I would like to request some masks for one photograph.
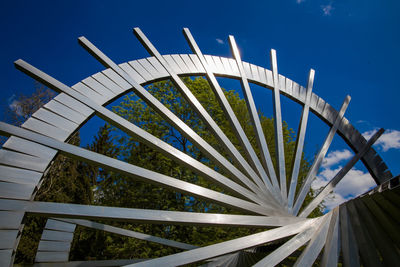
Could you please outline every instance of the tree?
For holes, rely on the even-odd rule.
[[[8,108],[6,111],[6,120],[15,125],[20,125],[31,116],[35,112],[49,101],[55,96],[54,92],[39,83],[35,83],[35,92],[30,95],[21,94],[14,99],[8,106]]]
[[[127,178],[117,173],[112,173],[103,170],[102,178],[98,180],[96,193],[98,197],[98,203],[102,205],[152,209],[226,213],[239,213],[238,211],[159,187]],[[166,156],[126,135],[117,129],[107,125],[97,135],[96,140],[107,140],[107,147],[112,147],[111,151],[119,151],[113,156],[135,165],[206,187],[217,191],[224,192],[221,188],[209,182],[202,177],[183,167]],[[126,96],[121,103],[113,108],[114,112],[147,131],[223,174],[229,176],[221,170],[187,139],[168,123],[149,106],[135,95],[131,94]],[[141,232],[192,244],[202,246],[254,233],[263,229],[223,228],[162,225],[128,224],[114,223],[114,225]],[[202,121],[177,90],[171,81],[167,80],[152,84],[147,87],[148,91],[222,154],[229,158],[219,143],[210,132]],[[105,236],[98,233],[99,242],[91,240],[101,246],[102,255],[86,254],[87,258],[98,259],[129,258],[143,258],[156,257],[178,252],[179,250],[143,241],[112,235]],[[207,81],[203,78],[183,78],[186,84],[241,153],[244,153]],[[259,154],[254,136],[254,132],[247,109],[245,101],[234,91],[223,91],[257,153]],[[275,155],[274,129],[273,120],[261,115],[261,122],[272,157]],[[284,140],[286,152],[293,151],[295,144],[292,131],[284,122]],[[309,162],[303,159],[301,165],[300,182],[305,176],[306,172],[309,168]],[[286,168],[290,169],[293,153],[286,153]],[[91,147],[97,147],[100,141],[95,141]],[[93,230],[90,239],[96,235]]]
[[[36,201],[58,202],[69,203],[91,204],[93,199],[90,181],[88,179],[88,174],[87,166],[76,160],[61,155],[57,155],[43,178],[43,182],[35,197]],[[7,114],[9,122],[15,125],[20,125],[35,112],[55,96],[55,94],[47,88],[38,84],[35,92],[31,95],[21,95],[17,97],[9,107]],[[23,219],[25,225],[17,251],[15,263],[34,263],[35,255],[40,238],[46,222],[46,218],[27,216]],[[79,132],[77,132],[69,138],[68,143],[79,146],[80,142]]]
[[[45,175],[43,183],[34,200],[152,209],[223,213],[241,213],[235,210],[156,186],[130,179],[118,173],[113,172],[58,155]],[[123,160],[132,164],[222,192],[229,193],[175,162],[168,157],[152,149],[109,125],[107,124],[100,128],[91,145],[87,149],[115,158]],[[123,237],[81,227],[77,227],[70,255],[70,260],[81,260],[129,258],[143,258],[156,257],[178,252],[180,250],[144,241]],[[114,112],[214,169],[229,177],[186,138],[182,135],[135,95],[131,94],[126,96],[120,104],[114,107]],[[257,232],[265,229],[199,227],[175,225],[159,225],[112,223],[117,226],[166,238],[202,246],[227,240]],[[219,143],[169,80],[155,83],[146,87],[150,92],[222,154],[229,158]],[[241,153],[244,153],[214,95],[207,81],[201,78],[183,78],[186,84]],[[45,218],[26,217],[24,230],[17,252],[16,263],[33,263],[38,244],[45,222]],[[12,121],[19,126],[27,118],[54,96],[48,89],[42,88],[31,96],[22,96],[16,99],[15,104],[10,111]],[[245,103],[234,91],[223,91],[257,153],[259,154],[254,137],[254,132]],[[261,114],[260,119],[273,160],[275,151],[273,120]],[[289,170],[293,155],[294,142],[292,130],[284,123],[284,137],[287,169]],[[309,167],[309,163],[302,159],[299,181],[303,179]],[[80,146],[79,132],[69,139],[69,143]]]

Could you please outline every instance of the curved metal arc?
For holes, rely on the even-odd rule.
[[[301,188],[294,207],[293,206],[292,213],[295,215],[297,215],[309,190],[310,190],[311,184],[318,172],[331,143],[336,132],[340,124],[350,101],[350,96],[347,96],[344,101],[340,110],[324,142],[324,143],[316,157],[310,170],[305,179]]]
[[[111,68],[126,81],[131,85],[132,85],[135,92],[140,97],[150,106],[157,111],[165,119],[178,130],[196,146],[211,159],[217,163],[226,171],[243,183],[248,186],[252,191],[261,196],[265,195],[253,182],[218,152],[187,125],[146,90],[135,81],[132,77],[113,62],[96,47],[85,38],[81,37],[79,39],[81,45],[92,54],[96,54],[96,58],[101,58],[100,62],[101,62],[107,67]],[[272,197],[267,200],[274,201]]]
[[[252,169],[247,162],[221,129],[189,89],[178,76],[161,55],[154,46],[148,39],[142,31],[138,28],[134,28],[134,33],[139,40],[151,55],[155,56],[160,63],[167,71],[170,75],[172,80],[187,101],[195,111],[199,115],[209,128],[213,134],[217,139],[223,145],[225,149],[232,157],[235,162],[236,162],[245,170],[261,189],[264,189],[264,186],[256,173]]]
[[[192,50],[198,57],[206,71],[206,75],[215,94],[226,116],[230,122],[232,128],[240,143],[254,168],[263,179],[266,183],[270,182],[268,176],[264,169],[249,140],[239,122],[226,97],[214,75],[207,63],[205,58],[201,51],[190,32],[188,28],[184,28],[183,32]],[[270,191],[274,189],[272,188]]]
[[[196,172],[200,173],[206,177],[215,181],[224,187],[231,191],[233,191],[257,203],[268,206],[273,206],[278,207],[274,202],[270,203],[266,203],[263,199],[258,197],[250,191],[246,189],[206,166],[200,163],[184,153],[174,148],[168,144],[151,135],[145,131],[121,117],[77,92],[36,68],[21,60],[15,62],[16,67],[30,76],[38,80],[57,91],[64,92],[82,103],[88,107],[93,108],[100,117],[129,134],[137,138],[146,144],[164,153],[187,166]]]
[[[292,175],[291,175],[289,191],[288,196],[288,209],[290,210],[293,206],[294,198],[298,181],[298,178],[303,151],[305,137],[311,100],[315,72],[312,68],[309,73],[306,100],[304,104],[301,118],[295,147],[295,156],[293,161],[292,170]]]
[[[236,208],[265,215],[287,215],[282,211],[273,207],[263,204],[262,206],[234,197],[230,196],[183,181],[161,174],[115,159],[69,144],[61,142],[51,138],[14,126],[0,122],[0,133],[7,135],[12,135],[38,143],[57,150],[64,154],[95,165],[110,169],[128,176],[161,185],[161,186],[202,198],[225,205]]]
[[[324,188],[308,205],[300,214],[299,217],[307,217],[323,200],[328,194],[330,194],[335,187],[344,177],[357,162],[362,158],[372,145],[376,142],[379,137],[383,134],[384,130],[382,128],[373,135],[365,145],[362,150],[361,150],[349,160],[347,164],[334,176]]]
[[[229,36],[229,40],[232,52],[237,64],[240,73],[241,79],[241,83],[250,117],[254,130],[256,137],[256,139],[261,155],[262,162],[265,170],[269,173],[269,177],[267,176],[262,176],[264,182],[267,187],[274,192],[277,198],[281,203],[285,201],[286,196],[279,196],[279,186],[274,167],[271,159],[270,154],[263,131],[259,117],[251,91],[246,75],[237,45],[233,36]]]
[[[117,91],[115,96],[111,94],[107,94],[107,92],[102,92],[101,88],[93,88],[94,84],[93,83],[94,81],[89,78],[84,80],[83,80],[81,84],[85,83],[88,87],[85,86],[85,90],[89,91],[91,95],[95,96],[95,101],[99,102],[103,101],[107,101],[107,98],[114,97],[125,90],[131,90],[126,82],[123,82],[127,85],[126,86],[122,86],[120,85],[122,90]],[[326,111],[325,115],[322,114],[322,111],[318,111],[315,107],[319,108],[320,106],[317,107],[315,104],[317,102],[315,101],[314,100],[317,99],[314,94],[313,96],[313,100],[313,104],[311,104],[312,109],[314,109],[314,112],[319,112],[320,118],[325,118],[329,123],[327,124],[331,124],[334,125],[333,116],[328,115],[331,114],[336,114],[336,111],[332,109],[330,105],[325,105],[326,109],[322,109],[324,113]],[[348,124],[346,119],[342,118],[341,123],[342,121],[342,123],[339,128],[342,132],[347,134],[352,133],[359,133],[355,131],[354,130],[354,129],[350,127],[349,129],[347,126]],[[367,153],[368,160],[377,160],[378,163],[371,164],[374,167],[378,166],[380,170],[376,172],[379,173],[383,173],[382,169],[385,170],[386,168],[383,163],[380,167],[379,163],[382,162],[380,158],[374,156],[369,153],[368,155]],[[347,140],[351,143],[354,144],[354,142],[358,146],[354,145],[355,148],[356,146],[358,151],[360,151],[359,148],[364,143],[364,139],[358,141],[355,139],[350,138],[346,135]],[[56,126],[55,128],[65,129],[70,128],[65,125],[60,124],[54,121],[53,121],[48,124],[50,125],[52,124]],[[306,102],[304,95],[304,94],[300,97],[303,99],[297,98],[293,95],[292,94],[292,99],[297,99],[298,103]],[[81,125],[84,120],[83,118],[83,120],[79,120],[79,122],[75,121],[77,125]],[[4,206],[0,209],[7,209],[11,208],[12,209],[14,207]],[[105,71],[113,72],[115,78],[115,76],[117,76],[118,75],[112,71],[114,70],[109,69]],[[54,136],[50,134],[50,135],[47,136],[53,136],[54,138],[61,139],[60,136]],[[1,204],[0,205],[8,205],[3,203],[7,203],[11,205],[9,201],[6,201]],[[36,128],[33,129],[34,132],[38,129],[38,125],[36,123]],[[3,256],[4,255],[0,255],[0,261],[2,260]],[[84,94],[84,92],[79,92],[81,91],[77,90],[79,95],[79,93]],[[72,133],[67,131],[63,131],[67,134]],[[43,118],[37,118],[40,120],[45,121]],[[82,112],[80,116],[80,117],[84,117]],[[383,176],[385,177],[381,179],[386,179],[387,177],[388,176]],[[123,80],[119,77],[118,76],[119,81]],[[64,103],[62,103],[66,106],[68,106],[68,104]],[[195,57],[192,57],[194,55],[190,55],[192,59]],[[61,115],[62,117],[66,117],[66,115]],[[36,120],[33,122],[41,122],[37,120]],[[170,56],[171,59],[176,57]],[[254,69],[252,64],[252,66],[252,72]],[[125,72],[125,68],[122,68],[122,65],[121,67]],[[155,57],[150,59],[155,60]],[[231,63],[234,61],[227,61]],[[197,67],[200,65],[198,64],[195,66]],[[256,79],[257,78],[253,77],[253,82],[255,78]],[[325,104],[324,100],[321,102]],[[24,154],[26,152],[20,151]],[[71,215],[75,217],[76,214]],[[155,76],[149,75],[154,78]],[[237,76],[238,79],[241,76]],[[269,88],[272,85],[268,85]],[[41,124],[45,126],[45,123]],[[45,132],[44,135],[48,135]],[[371,149],[371,150],[372,152],[375,150]],[[208,58],[207,59],[207,60],[211,58],[212,57]],[[183,68],[181,69],[185,72]],[[92,86],[92,88],[88,88],[91,86]],[[3,201],[1,200],[0,200],[1,203]],[[268,71],[266,70],[264,69],[264,71]],[[270,219],[272,218],[268,218],[266,219]],[[42,132],[43,134],[43,131],[39,131]],[[71,128],[73,128],[72,125]],[[362,143],[361,144],[361,145],[358,144]],[[216,59],[215,57],[214,60]],[[260,71],[261,67],[259,70]],[[250,80],[252,79],[251,77]],[[286,81],[288,80],[287,78]],[[120,84],[119,82],[117,83]],[[88,116],[87,114],[86,117]],[[33,125],[35,124],[30,124]],[[43,159],[46,160],[48,159]],[[77,215],[80,216],[82,215]],[[21,221],[20,219],[19,222]]]

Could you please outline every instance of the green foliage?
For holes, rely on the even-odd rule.
[[[90,204],[93,200],[93,195],[91,189],[91,185],[87,175],[87,166],[77,161],[61,155],[57,155],[43,179],[43,183],[35,196],[35,200],[66,203],[71,203]],[[7,112],[8,120],[11,124],[20,125],[36,111],[54,97],[54,93],[42,85],[37,84],[35,92],[31,95],[21,95],[16,98],[13,105],[10,106]],[[33,216],[26,216],[24,219],[24,226],[23,233],[21,237],[15,259],[15,263],[34,263],[34,260],[39,240],[47,219]],[[75,133],[67,142],[79,146],[80,140],[79,133]]]
[[[244,213],[154,185],[132,179],[116,173],[101,170],[97,177],[97,186],[95,192],[96,203],[100,205],[151,209],[242,214]],[[109,156],[116,157],[132,164],[221,192],[227,193],[216,185],[178,164],[168,157],[141,143],[111,126],[105,125],[99,132],[90,149],[107,148],[102,152],[113,151]],[[113,108],[114,112],[140,127],[148,132],[223,174],[227,175],[209,159],[184,136],[180,133],[143,101],[133,94],[124,97],[121,103]],[[82,260],[82,254],[87,259],[146,258],[157,257],[178,252],[180,250],[148,242],[114,235],[106,235],[97,231],[80,229],[76,240],[97,245],[97,249],[85,254],[75,252],[82,250],[81,246],[75,245],[71,254],[74,258]],[[161,237],[201,246],[207,245],[254,233],[265,229],[201,227],[174,225],[158,225],[113,223],[113,225]],[[155,83],[146,87],[149,92],[222,154],[229,158],[221,145],[171,82],[167,80]],[[185,83],[232,142],[243,155],[245,155],[228,121],[206,79],[200,78],[184,78]],[[223,91],[257,153],[259,153],[246,104],[235,91]],[[261,122],[272,157],[275,158],[274,127],[273,120],[261,115]],[[286,157],[286,167],[290,171],[295,143],[293,139],[293,132],[284,122],[284,137]],[[304,177],[306,172],[309,168],[309,163],[304,159],[301,164],[300,182]]]
[[[93,166],[58,155],[44,178],[44,182],[37,194],[35,200],[56,202],[88,204],[161,210],[243,214],[245,213],[154,185],[132,179],[118,173]],[[203,177],[181,166],[170,158],[141,143],[106,123],[98,132],[88,149],[132,164],[144,168],[221,192],[229,194]],[[149,242],[125,237],[77,226],[69,260],[91,260],[158,257],[178,252],[181,250]],[[114,112],[222,174],[230,177],[180,133],[150,107],[135,95],[131,94],[124,97],[123,101],[113,108]],[[158,225],[105,222],[112,225],[165,238],[200,246],[208,245],[255,233],[265,229],[227,227],[223,228],[175,225]],[[183,121],[223,155],[229,159],[221,143],[217,141],[208,128],[176,89],[172,82],[167,80],[148,85],[147,90]],[[207,81],[203,77],[193,78],[184,78],[184,82],[244,157],[244,152]],[[26,217],[25,226],[16,257],[16,263],[33,263],[38,242],[46,219]],[[223,91],[256,152],[259,155],[254,133],[245,101],[234,91]],[[293,139],[294,133],[284,121],[283,126],[287,174],[291,173],[291,165],[295,143]],[[272,158],[275,163],[274,120],[260,114],[260,120]],[[309,163],[302,159],[299,181],[303,180],[309,168]],[[80,145],[79,134],[76,134],[69,142],[75,145]],[[321,211],[315,210],[313,216],[321,215]],[[312,195],[308,195],[305,202],[310,202]],[[275,242],[273,246],[278,246],[280,242]]]
[[[90,204],[93,202],[93,196],[89,176],[85,174],[88,173],[87,166],[80,162],[62,155],[57,155],[51,166],[43,179],[43,183],[35,197],[35,201],[41,201],[65,203]],[[18,263],[34,263],[34,260],[40,238],[46,222],[46,218],[30,216],[24,218],[25,224],[17,252],[15,262]],[[74,145],[79,145],[80,142],[79,133],[75,133],[68,142]]]

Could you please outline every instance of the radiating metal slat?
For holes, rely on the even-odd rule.
[[[243,215],[236,215],[189,212],[165,211],[159,210],[139,209],[112,207],[83,205],[75,204],[66,204],[46,202],[0,199],[0,210],[7,210],[24,211],[29,214],[36,214],[49,217],[88,219],[107,221],[118,221],[142,223],[177,224],[200,225],[212,225],[216,226],[221,225],[239,227],[237,226],[253,227],[290,226],[305,223],[312,222],[314,219],[301,219],[293,217]]]

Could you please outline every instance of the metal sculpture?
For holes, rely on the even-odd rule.
[[[16,68],[60,93],[18,128],[0,121],[0,133],[9,137],[0,152],[0,266],[11,266],[23,226],[23,218],[26,213],[49,217],[39,245],[36,261],[42,265],[63,263],[67,266],[119,266],[123,265],[172,266],[206,261],[208,266],[221,266],[240,265],[240,255],[268,242],[287,237],[294,236],[259,262],[257,266],[272,266],[278,264],[303,245],[307,245],[297,260],[296,266],[311,266],[324,247],[321,265],[332,266],[337,264],[341,247],[344,264],[360,265],[359,254],[367,267],[363,249],[370,250],[360,239],[368,227],[374,227],[372,242],[378,242],[379,257],[373,258],[374,262],[394,263],[399,255],[399,232],[392,220],[385,215],[373,200],[364,202],[354,201],[361,214],[370,218],[365,226],[357,219],[355,206],[342,206],[319,218],[307,218],[360,158],[378,185],[394,181],[384,162],[371,146],[384,131],[378,131],[368,142],[343,116],[351,98],[347,96],[339,112],[312,91],[315,70],[310,71],[306,88],[279,74],[275,50],[271,50],[271,71],[242,61],[233,36],[229,37],[234,59],[203,55],[188,29],[183,32],[194,54],[161,55],[141,31],[135,27],[134,33],[152,56],[118,65],[82,36],[78,42],[107,68],[103,71],[95,74],[70,87],[64,84],[22,60],[15,61]],[[34,201],[35,195],[42,182],[43,175],[58,152],[74,158],[122,173],[129,177],[160,185],[184,193],[251,213],[256,215],[236,215],[150,210],[40,202]],[[138,140],[233,193],[235,197],[148,170],[66,143],[67,139],[93,115],[97,115]],[[128,260],[81,262],[68,262],[68,255],[76,224],[179,248],[185,251],[177,254],[150,260]],[[150,134],[104,107],[108,103],[131,90],[135,93],[207,156],[235,180],[231,180],[188,155]],[[204,247],[199,247],[90,221],[98,219],[135,222],[258,227],[277,227],[267,231]],[[235,163],[230,162],[140,85],[161,79],[170,79],[218,140]],[[206,76],[245,153],[245,159],[179,77],[181,74]],[[315,198],[299,213],[305,198],[336,133],[353,149],[355,155]],[[331,128],[298,194],[296,189],[309,111],[313,112]],[[303,106],[290,182],[287,188],[280,99],[282,94]],[[261,155],[257,156],[217,81],[216,76],[240,79]],[[274,168],[249,84],[256,83],[273,91],[277,173]],[[376,236],[384,233],[387,242],[376,241]],[[395,250],[391,255],[380,250],[381,246]],[[386,228],[395,231],[394,238],[387,235]],[[391,199],[399,197],[389,189]],[[398,212],[398,202],[390,208]],[[364,226],[361,230],[356,227],[360,224]]]

